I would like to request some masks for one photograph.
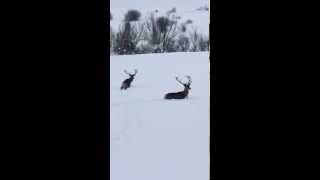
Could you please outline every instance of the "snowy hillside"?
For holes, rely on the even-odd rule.
[[[110,93],[111,145],[110,153],[111,161],[110,167],[111,173],[111,180],[209,180],[209,80],[209,65],[208,52],[198,52],[196,53],[182,53],[152,54],[128,56],[110,56]],[[183,86],[175,80],[175,76],[179,76],[182,80],[184,75],[190,75],[192,78],[191,90],[188,99],[180,100],[164,100],[163,98],[165,93],[183,90]],[[123,71],[125,69],[131,72],[138,68],[138,72],[131,88],[125,91],[120,90],[121,82],[128,77]]]
[[[127,0],[110,0],[110,6],[111,12],[113,16],[113,20],[110,22],[112,27],[117,30],[122,21],[126,12],[131,9],[135,9],[140,11],[142,13],[142,17],[145,17],[149,12],[157,10],[159,15],[164,15],[166,12],[174,7],[176,8],[176,15],[181,17],[180,22],[184,22],[189,19],[193,21],[193,26],[197,27],[198,31],[204,34],[209,35],[209,11],[196,10],[204,6],[209,7],[209,0],[163,0],[159,1],[145,0],[137,0],[133,1]]]

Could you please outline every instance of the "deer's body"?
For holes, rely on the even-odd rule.
[[[189,82],[187,83],[182,83],[176,76],[176,80],[181,84],[184,86],[184,90],[179,92],[168,93],[163,97],[166,99],[184,99],[188,97],[189,91],[191,89],[190,87],[191,83],[191,79],[190,76],[187,76],[189,80]]]
[[[131,87],[131,84],[134,79],[135,75],[137,74],[137,70],[136,69],[134,74],[131,74],[129,73],[125,70],[124,72],[129,75],[129,78],[124,80],[122,83],[121,88],[122,91],[123,89],[126,90],[126,89]]]
[[[168,93],[165,95],[165,99],[185,99],[188,95],[188,90],[186,90],[182,91],[173,93]]]
[[[121,88],[121,89],[125,89],[125,90],[131,86],[131,82],[133,81],[134,77],[131,77],[123,81]]]

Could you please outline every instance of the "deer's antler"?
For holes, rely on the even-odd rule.
[[[131,74],[126,71],[128,70],[124,70],[124,72],[128,75],[129,75]]]
[[[179,80],[177,76],[176,79],[180,84],[185,85],[185,83],[184,83],[180,80]]]
[[[186,78],[188,79],[188,83],[186,83],[190,85],[192,83],[191,76],[187,75]]]

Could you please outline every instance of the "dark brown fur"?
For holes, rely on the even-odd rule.
[[[126,90],[126,89],[131,87],[131,84],[134,79],[135,75],[137,74],[137,70],[136,69],[134,74],[132,74],[128,73],[125,69],[124,72],[129,75],[129,78],[124,80],[122,83],[121,88],[121,90]]]
[[[182,83],[176,76],[176,80],[181,84],[184,86],[184,90],[179,92],[167,93],[164,98],[167,99],[184,99],[188,97],[189,91],[191,88],[190,89],[191,81],[191,77],[189,76],[186,77],[189,79],[188,83]]]

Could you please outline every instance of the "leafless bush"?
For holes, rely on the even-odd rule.
[[[137,10],[129,10],[125,15],[124,21],[127,22],[138,21],[140,19],[141,15],[141,13]]]
[[[140,12],[136,10],[131,10],[126,13],[123,24],[122,24],[117,33],[110,27],[110,50],[111,50],[118,54],[130,54],[153,53],[173,52],[182,51],[184,52],[189,51],[207,51],[209,48],[209,38],[202,35],[195,27],[190,24],[194,23],[190,19],[184,22],[179,23],[180,18],[175,15],[176,9],[173,8],[167,12],[165,16],[157,16],[157,12],[155,11],[148,14],[143,21],[139,20],[141,16]],[[110,19],[112,19],[111,12],[110,14]]]
[[[179,51],[185,52],[189,50],[190,45],[190,41],[189,38],[183,35],[180,35],[177,41],[178,47],[177,47]]]

